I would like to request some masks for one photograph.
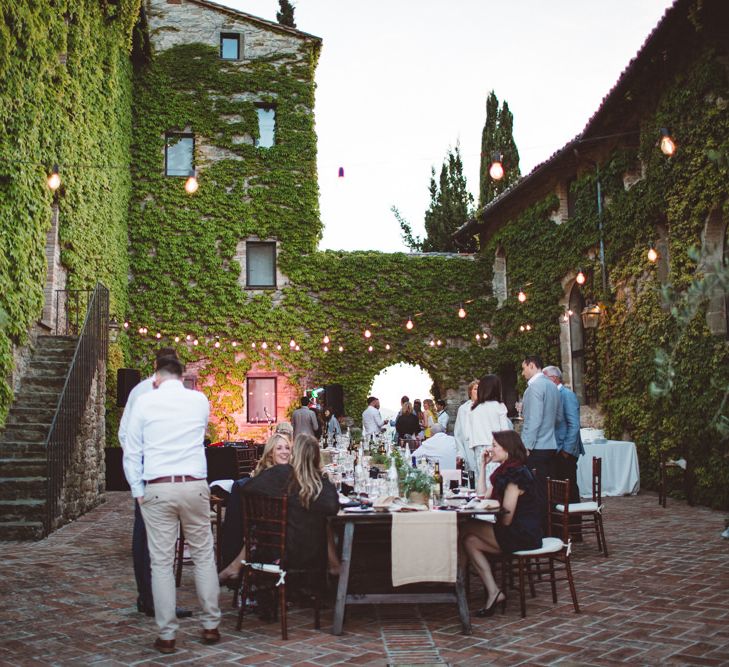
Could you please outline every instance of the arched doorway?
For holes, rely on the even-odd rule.
[[[421,399],[432,398],[433,384],[433,378],[426,370],[415,364],[400,362],[385,368],[376,375],[371,386],[370,395],[380,398],[380,410],[383,418],[389,419],[395,416],[400,408],[400,400],[403,395],[407,395],[411,401],[417,398]]]
[[[584,377],[585,364],[584,351],[584,331],[581,316],[582,311],[586,305],[579,286],[575,283],[570,292],[568,308],[573,313],[569,318],[569,343],[571,367],[570,377],[572,389],[577,396],[581,404],[586,404]]]

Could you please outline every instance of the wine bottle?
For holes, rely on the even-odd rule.
[[[440,471],[440,465],[437,460],[435,463],[433,478],[433,494],[434,500],[440,501],[443,497],[443,478]]]

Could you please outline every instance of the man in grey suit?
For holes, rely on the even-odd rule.
[[[580,503],[580,493],[577,481],[577,464],[579,457],[585,453],[580,433],[580,407],[578,397],[563,384],[561,370],[555,366],[548,366],[543,369],[543,374],[557,386],[559,392],[562,409],[562,420],[554,431],[557,442],[557,454],[555,460],[555,478],[570,481],[570,503]],[[581,532],[579,528],[581,517],[573,515],[570,520],[573,537],[577,539],[581,539]]]
[[[301,398],[301,407],[294,411],[292,415],[292,421],[294,438],[300,434],[307,434],[316,437],[316,433],[319,427],[318,421],[315,414],[308,406],[310,401],[306,395]]]
[[[536,355],[530,355],[525,357],[522,363],[522,375],[527,381],[527,388],[523,397],[523,414],[524,420],[521,437],[528,452],[527,466],[536,471],[537,487],[545,528],[547,518],[546,495],[546,477],[555,477],[555,459],[557,451],[557,443],[555,435],[555,428],[562,418],[561,403],[558,388],[545,377],[542,371],[542,359]]]

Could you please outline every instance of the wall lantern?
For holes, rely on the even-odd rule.
[[[108,325],[109,335],[109,340],[113,343],[117,342],[119,333],[121,329],[121,327],[115,317],[112,316],[109,321]]]
[[[590,303],[581,311],[581,316],[584,328],[589,329],[593,329],[599,327],[600,318],[602,311],[599,305]]]
[[[497,181],[502,179],[504,176],[504,170],[502,162],[502,155],[498,152],[494,152],[492,155],[492,162],[489,168],[489,174],[492,179]]]

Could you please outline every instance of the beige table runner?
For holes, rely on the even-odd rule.
[[[397,512],[392,515],[391,551],[392,561],[392,586],[398,586],[420,582],[434,582],[455,583],[457,574],[457,517],[455,512],[441,511],[429,511],[425,512]]]

